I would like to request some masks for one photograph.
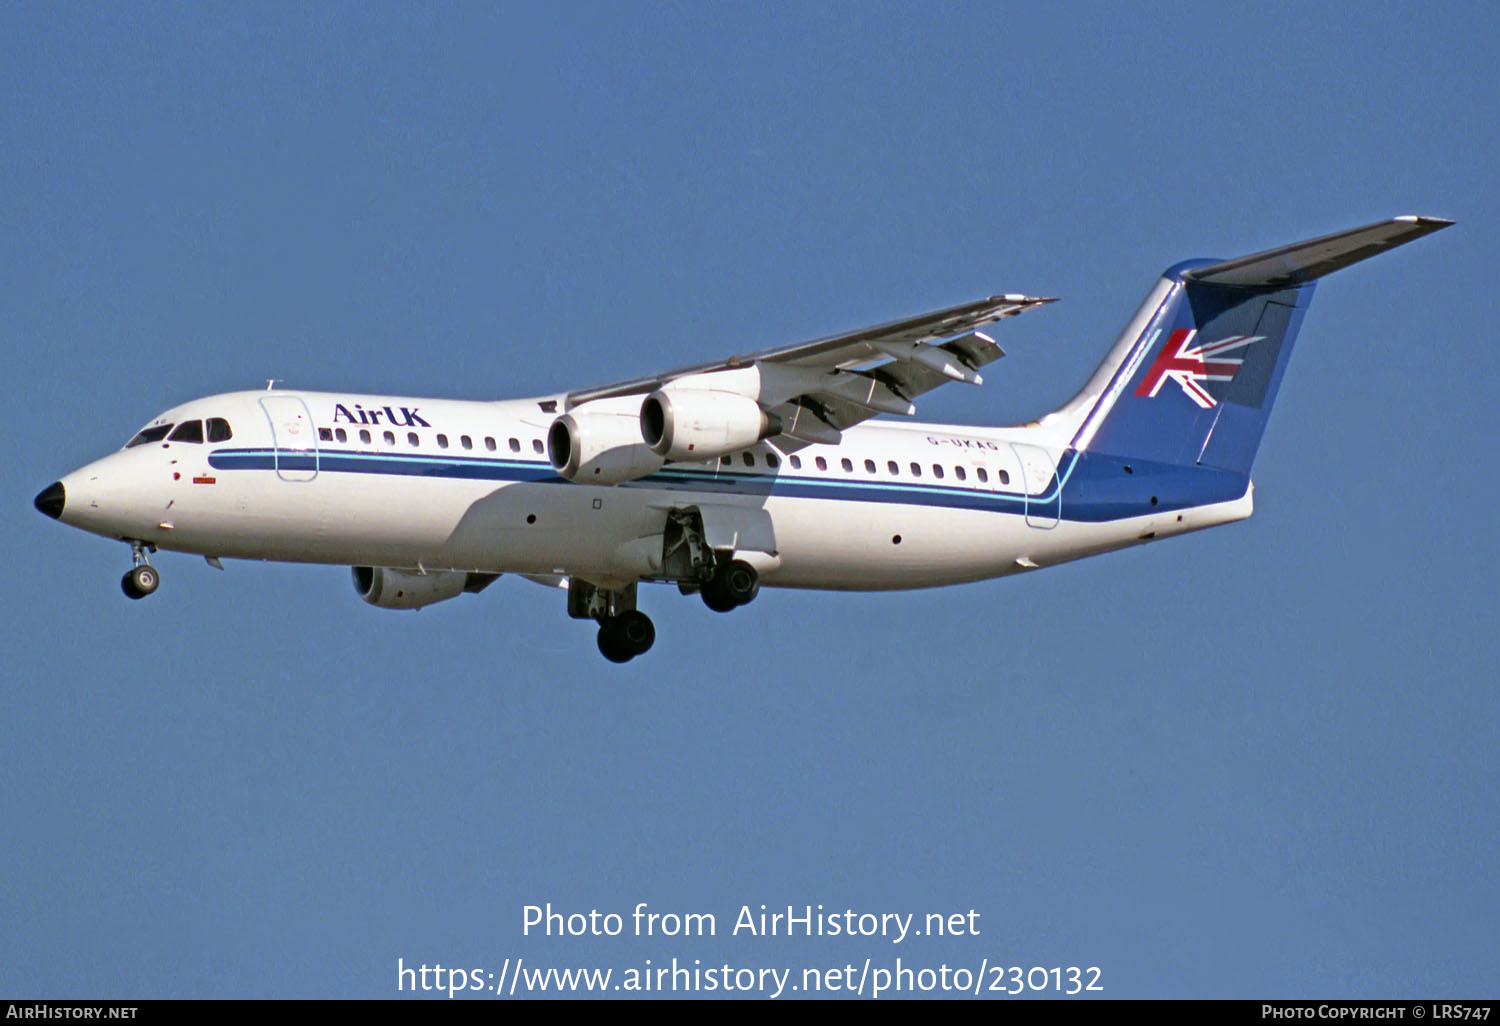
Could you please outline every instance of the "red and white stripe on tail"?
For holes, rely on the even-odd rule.
[[[1181,329],[1174,331],[1154,361],[1135,392],[1137,396],[1154,398],[1167,380],[1175,381],[1193,403],[1204,409],[1213,408],[1218,402],[1199,382],[1232,380],[1243,361],[1243,357],[1224,357],[1220,355],[1263,340],[1264,336],[1233,336],[1193,348],[1189,348],[1197,333],[1196,329]]]

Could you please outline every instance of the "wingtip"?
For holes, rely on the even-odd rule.
[[[1457,222],[1451,219],[1419,215],[1400,215],[1393,220],[1407,223],[1430,226],[1435,230],[1451,226]]]

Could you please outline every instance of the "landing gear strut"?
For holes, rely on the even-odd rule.
[[[147,545],[138,541],[131,541],[132,553],[135,566],[123,576],[121,583],[124,594],[131,599],[137,600],[152,594],[158,589],[160,581],[159,573],[149,563],[147,556]]]

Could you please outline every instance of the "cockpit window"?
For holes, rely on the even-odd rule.
[[[126,444],[127,448],[160,441],[165,438],[172,428],[173,424],[167,424],[148,427],[140,432]]]
[[[206,421],[207,437],[208,442],[221,442],[230,440],[233,435],[228,421],[222,418],[211,418]]]
[[[181,423],[171,434],[167,440],[175,442],[201,444],[203,440],[203,425],[200,419]]]

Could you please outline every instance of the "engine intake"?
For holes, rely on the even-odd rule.
[[[646,476],[661,468],[666,460],[645,445],[641,437],[639,409],[631,403],[623,409],[591,409],[586,406],[557,418],[548,430],[547,449],[551,465],[563,477],[573,482],[612,485]]]
[[[640,408],[640,434],[651,451],[669,460],[708,460],[750,446],[781,431],[780,419],[762,410],[755,400],[737,393],[712,390],[685,390],[661,389],[647,396]]]

